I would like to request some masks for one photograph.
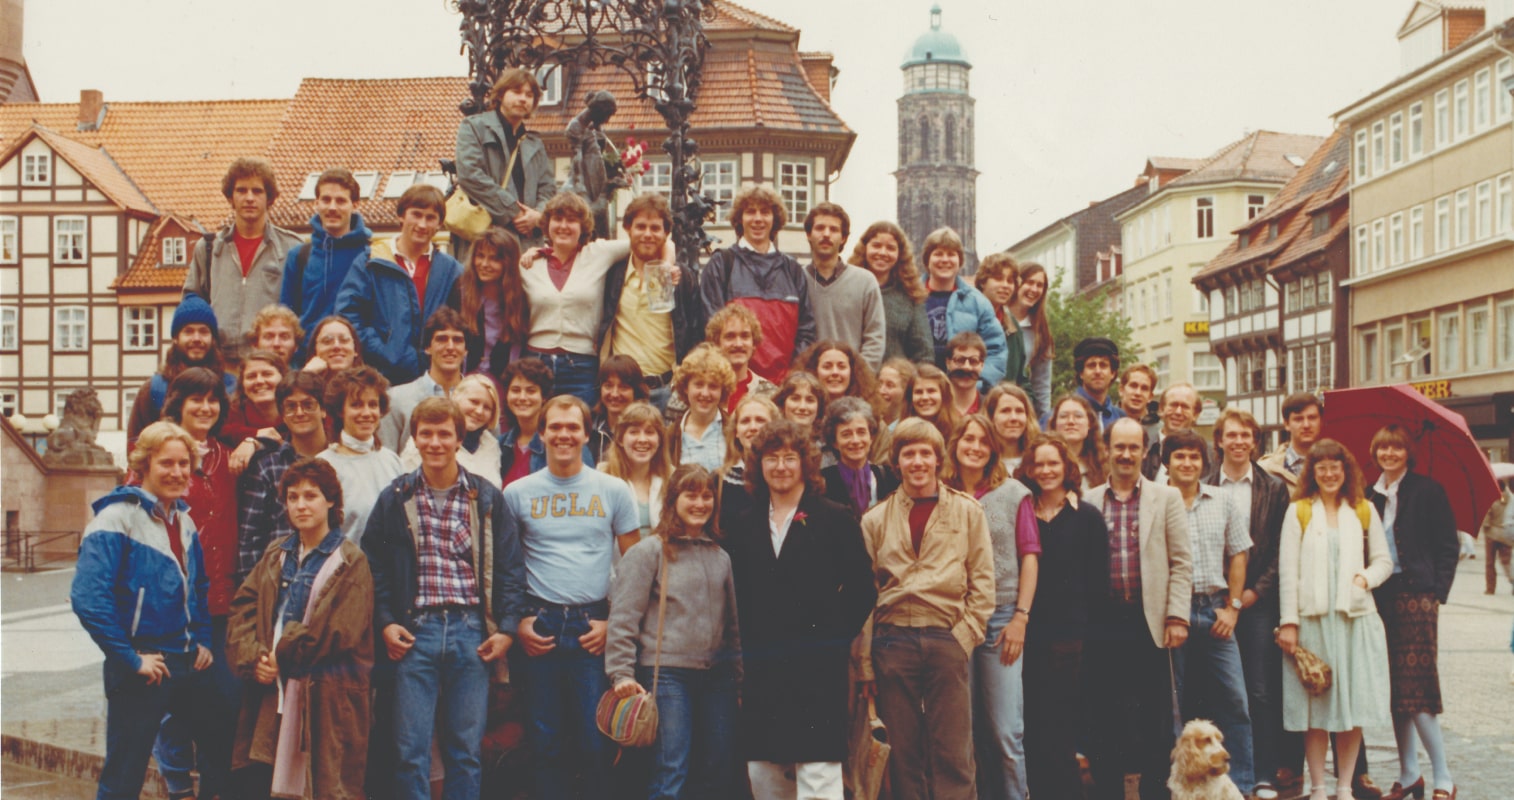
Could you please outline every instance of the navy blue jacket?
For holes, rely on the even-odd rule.
[[[286,257],[279,302],[295,311],[299,318],[301,329],[305,331],[305,339],[300,344],[299,362],[303,363],[303,355],[312,347],[316,324],[322,319],[335,313],[337,295],[352,264],[368,255],[368,248],[372,233],[366,226],[360,214],[353,212],[351,229],[341,237],[333,239],[325,232],[318,213],[311,218],[311,241],[291,249]],[[303,276],[297,277],[299,254],[309,250]]]
[[[367,258],[359,257],[350,268],[337,297],[336,310],[356,327],[363,361],[376,368],[394,385],[411,382],[424,371],[422,335],[426,320],[447,303],[452,288],[462,273],[460,263],[444,252],[433,250],[423,307],[410,275],[395,260],[391,240],[380,240],[372,245]]]

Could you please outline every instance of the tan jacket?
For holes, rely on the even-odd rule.
[[[938,505],[928,521],[918,557],[910,540],[909,513],[914,501],[901,489],[866,513],[861,521],[864,543],[873,563],[873,575],[879,595],[871,622],[907,627],[948,627],[967,654],[984,641],[987,622],[994,608],[995,592],[992,546],[984,510],[972,496],[941,485]],[[871,653],[864,650],[862,668],[863,680],[872,680]]]
[[[1291,494],[1297,491],[1298,485],[1298,477],[1286,469],[1285,465],[1287,452],[1290,446],[1286,441],[1274,452],[1263,456],[1256,461],[1257,465],[1283,480],[1288,487]]]
[[[1164,647],[1166,621],[1171,618],[1187,624],[1191,615],[1192,556],[1186,509],[1178,489],[1152,482],[1142,477],[1139,484],[1140,500],[1139,531],[1141,562],[1142,600],[1149,631],[1157,648]],[[1102,512],[1108,483],[1089,490],[1085,502]]]
[[[1335,597],[1329,595],[1328,521],[1323,501],[1313,497],[1308,529],[1301,528],[1297,507],[1291,505],[1285,515],[1280,540],[1279,569],[1279,594],[1282,625],[1298,624],[1300,617],[1317,617],[1335,611],[1354,618],[1377,612],[1372,590],[1382,584],[1393,572],[1382,522],[1375,507],[1371,507],[1369,529],[1365,532],[1369,559],[1364,560],[1363,531],[1358,514],[1347,504],[1337,510],[1339,553]],[[1359,575],[1365,578],[1368,588],[1364,589],[1355,584],[1354,578]]]

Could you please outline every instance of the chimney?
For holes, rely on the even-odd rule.
[[[814,52],[812,53],[800,53],[801,62],[809,81],[822,100],[830,103],[831,91],[835,78],[839,72],[833,65],[833,54],[825,52]]]
[[[76,130],[83,131],[96,131],[101,128],[107,110],[103,98],[103,93],[99,90],[85,89],[80,91],[79,112]]]

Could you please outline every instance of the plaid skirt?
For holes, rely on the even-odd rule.
[[[1390,711],[1396,716],[1420,713],[1442,714],[1442,698],[1438,675],[1438,600],[1433,593],[1399,593],[1394,595],[1389,603],[1378,605],[1386,630],[1391,696]]]

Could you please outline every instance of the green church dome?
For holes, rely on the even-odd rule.
[[[942,10],[939,4],[934,4],[931,10],[931,29],[917,38],[906,57],[902,66],[906,68],[915,65],[930,63],[952,63],[970,67],[963,49],[955,36],[941,29]]]

